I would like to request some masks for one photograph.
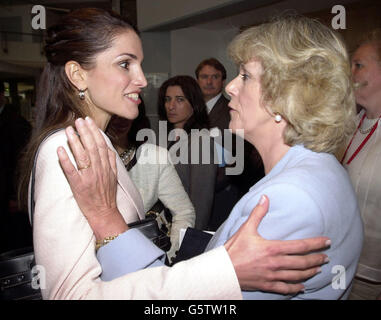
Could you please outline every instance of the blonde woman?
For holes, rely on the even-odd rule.
[[[272,22],[248,29],[234,39],[230,46],[230,54],[240,69],[239,75],[227,85],[226,91],[231,97],[231,120],[229,126],[234,131],[244,128],[245,139],[256,147],[263,159],[266,175],[236,205],[229,217],[217,232],[209,244],[207,250],[215,248],[236,232],[249,215],[251,206],[264,194],[270,197],[271,205],[258,230],[268,239],[294,239],[322,235],[330,237],[333,243],[326,252],[330,259],[329,263],[323,266],[319,275],[305,282],[305,292],[294,295],[280,295],[259,291],[247,291],[242,293],[245,299],[344,299],[348,296],[361,250],[363,238],[362,225],[353,188],[345,170],[333,155],[349,135],[354,131],[355,104],[351,81],[350,66],[345,46],[335,33],[317,21],[306,18],[290,16],[278,19]],[[334,273],[346,273],[340,278],[341,284],[333,283]]]

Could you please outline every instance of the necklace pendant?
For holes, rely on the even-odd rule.
[[[134,154],[135,150],[135,148],[132,148],[128,149],[119,154],[120,157],[124,165],[127,166],[131,160]]]

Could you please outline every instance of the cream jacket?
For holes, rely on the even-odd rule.
[[[129,274],[108,282],[99,279],[102,271],[95,254],[95,237],[92,231],[76,202],[58,161],[57,148],[63,145],[73,161],[63,129],[49,137],[41,146],[38,156],[36,168],[34,197],[35,207],[33,226],[34,245],[36,261],[42,271],[40,283],[44,299],[242,299],[241,291],[230,259],[223,246],[203,255],[181,263],[172,268],[163,266],[150,268]],[[118,183],[117,194],[117,205],[127,224],[144,217],[142,201],[138,192],[133,185],[123,164],[117,156]],[[154,245],[148,242],[147,250],[133,251],[136,246],[133,239],[125,249],[127,253],[131,249],[132,260],[138,264],[142,261],[149,261],[149,253]],[[109,140],[105,137],[110,148],[115,151]],[[151,265],[156,261],[150,261],[147,266]]]
[[[171,247],[167,254],[169,258],[173,257],[179,248],[179,233],[181,228],[194,227],[195,223],[195,210],[191,202],[173,165],[170,161],[168,151],[164,148],[148,143],[144,143],[139,147],[137,155],[137,162],[128,173],[138,190],[142,198],[145,212],[151,209],[158,199],[172,212],[172,223],[170,235],[171,243]]]
[[[380,171],[381,163],[381,120],[379,119],[377,128],[365,145],[348,166],[347,163],[348,160],[364,140],[368,134],[364,134],[357,132],[343,162],[344,165],[347,169],[356,193],[359,207],[364,226],[364,230],[365,234],[363,248],[361,255],[357,272],[357,276],[376,282],[381,282],[381,198],[380,194],[381,190],[381,175]],[[358,116],[358,122],[362,118],[364,111],[361,111]],[[368,123],[365,128],[369,127]]]

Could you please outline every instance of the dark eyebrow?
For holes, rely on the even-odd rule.
[[[221,74],[217,72],[218,73],[212,73],[208,74],[204,73],[200,73],[201,77],[202,75],[207,76],[212,76],[217,75],[218,76]]]
[[[126,55],[130,57],[135,60],[138,60],[138,57],[135,55],[131,53],[123,53],[119,55],[118,56],[118,57],[122,57],[120,56]]]
[[[177,95],[179,96],[175,96],[175,98],[184,98],[185,100],[185,96]],[[171,96],[166,95],[165,98],[171,98]]]

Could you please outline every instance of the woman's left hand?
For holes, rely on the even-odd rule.
[[[120,213],[117,207],[116,200],[117,180],[116,157],[115,153],[109,149],[104,138],[93,120],[86,118],[86,120],[81,119],[77,119],[75,123],[79,138],[72,127],[67,127],[66,132],[67,138],[77,164],[78,171],[71,162],[64,148],[60,146],[57,151],[60,163],[71,189],[80,209],[87,219],[96,236],[98,241],[106,237],[116,235],[126,231],[128,227]]]

